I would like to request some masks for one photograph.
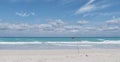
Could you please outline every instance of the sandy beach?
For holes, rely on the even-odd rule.
[[[78,51],[76,50],[0,50],[0,62],[120,62],[120,49],[82,49]]]

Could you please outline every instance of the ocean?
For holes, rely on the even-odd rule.
[[[7,50],[5,49],[10,50],[8,49],[12,50],[10,49],[19,50],[33,50],[48,49],[120,49],[120,37],[4,37],[0,38],[0,50]]]

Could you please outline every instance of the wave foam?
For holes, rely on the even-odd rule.
[[[0,42],[0,44],[42,44],[42,42]]]
[[[45,43],[52,44],[120,44],[120,40],[116,40],[112,41],[110,40],[105,40],[102,42],[97,42],[85,41],[78,41],[72,42],[74,41],[66,42],[47,42]]]
[[[3,42],[5,41],[1,42],[0,43],[1,44],[44,44],[42,43],[47,44],[53,44],[60,45],[65,44],[66,45],[70,45],[83,44],[120,44],[120,40],[111,40],[113,41],[109,40],[105,40],[102,42],[98,42],[84,41],[73,41],[75,42],[71,41],[68,42],[64,41],[58,41],[54,42],[50,41],[46,42],[37,41],[29,42]]]

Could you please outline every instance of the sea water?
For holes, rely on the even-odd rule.
[[[32,50],[37,49],[35,50],[44,49],[77,49],[75,48],[84,49],[102,49],[100,48],[105,49],[120,49],[120,38],[118,37],[3,37],[1,38],[0,39],[0,47],[1,51],[3,49],[15,49],[20,50],[24,49],[22,50],[26,49],[25,50],[27,49],[30,50],[28,49]]]

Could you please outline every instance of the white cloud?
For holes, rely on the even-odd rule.
[[[120,26],[117,25],[113,26],[109,26],[105,24],[106,25],[96,26],[88,26],[88,21],[83,20],[81,21],[76,22],[80,24],[81,25],[76,24],[74,25],[63,22],[61,19],[56,19],[58,20],[54,20],[47,22],[49,23],[41,24],[33,24],[21,23],[17,24],[13,23],[0,23],[0,31],[7,31],[16,32],[14,31],[19,32],[36,32],[40,33],[44,32],[47,33],[52,32],[57,33],[61,32],[59,33],[84,33],[88,32],[86,33],[97,32],[106,32],[104,31],[108,32],[112,32],[115,31],[113,32],[120,30]],[[118,23],[116,22],[112,22],[114,21],[110,22],[108,23]],[[86,26],[82,26],[81,24],[86,24]]]
[[[81,27],[82,26],[73,25],[75,26],[71,25],[64,26],[65,29],[80,29]]]
[[[83,6],[77,10],[75,14],[80,14],[81,13],[88,12],[95,9],[96,7],[96,6],[92,4],[95,0],[89,0],[88,3],[87,3]]]
[[[92,4],[95,0],[91,0],[85,5],[89,5]]]
[[[96,31],[98,29],[95,27],[85,27],[83,28],[87,31]]]
[[[16,12],[15,14],[18,16],[24,17],[33,16],[36,14],[33,12]]]
[[[48,21],[48,23],[55,27],[61,27],[67,24],[60,19],[52,20],[52,19]]]
[[[8,31],[12,31],[10,32],[15,31],[24,31],[25,32],[30,31],[43,32],[78,32],[81,27],[80,26],[68,25],[61,25],[61,27],[59,27],[59,25],[55,27],[55,26],[50,23],[44,24],[29,24],[23,23],[19,24],[5,23],[0,23],[0,31],[5,31],[3,30]]]
[[[100,26],[102,27],[98,27],[97,30],[98,31],[103,31],[101,32],[108,31],[109,32],[114,31],[118,31],[120,28],[119,26]]]
[[[89,22],[85,20],[81,20],[77,22],[78,24],[83,25],[89,23]]]
[[[40,30],[45,31],[53,31],[54,27],[53,29],[52,25],[48,24],[40,24],[35,27],[38,27],[38,31],[39,30],[42,31]],[[34,25],[33,24],[33,26],[34,26]],[[34,28],[33,27],[33,29],[34,29]]]
[[[106,21],[106,23],[111,24],[120,24],[120,18],[116,18],[111,20]]]
[[[101,16],[99,17],[104,16],[102,17],[107,16],[111,17],[111,15],[114,19],[115,17],[112,15],[119,15],[120,13],[120,12],[98,12],[94,13],[87,13],[82,16],[84,17],[91,16],[92,17]]]
[[[4,30],[15,31],[27,31],[36,30],[40,31],[38,30],[43,30],[52,26],[49,25],[47,24],[34,24],[30,25],[32,24],[27,24],[23,23],[19,24],[5,23],[0,23],[0,30]]]
[[[4,23],[0,23],[0,30],[21,30],[19,31],[24,30],[28,30],[29,26],[28,24],[16,24]]]
[[[80,14],[93,11],[103,9],[110,6],[111,5],[105,4],[101,3],[103,4],[94,4],[92,3],[96,0],[89,0],[88,3],[87,3],[78,9],[75,13],[76,14]]]
[[[79,31],[80,30],[74,29],[68,31],[71,32],[75,33]]]
[[[96,8],[95,5],[88,5],[84,6],[77,10],[76,14],[87,12],[94,10]]]
[[[64,28],[57,28],[53,31],[58,32],[66,32],[66,29]]]

